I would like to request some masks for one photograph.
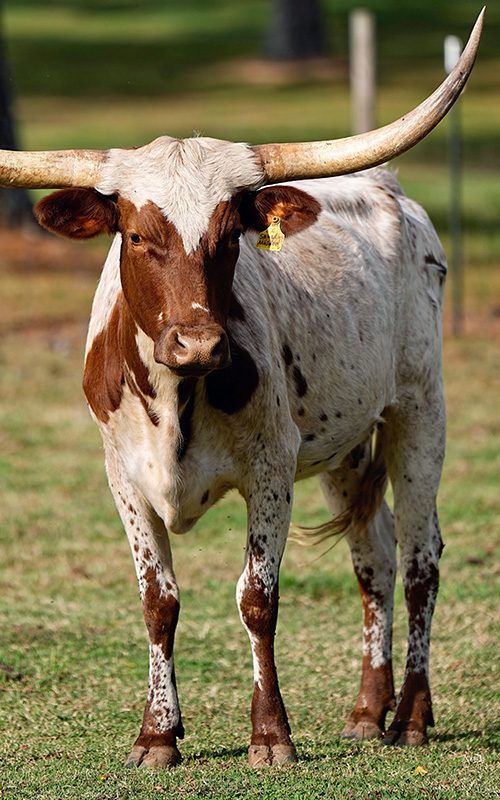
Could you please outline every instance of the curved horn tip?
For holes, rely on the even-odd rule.
[[[477,33],[478,36],[481,36],[482,31],[484,23],[484,19],[487,8],[485,4],[481,10],[477,18],[471,33],[471,36]]]

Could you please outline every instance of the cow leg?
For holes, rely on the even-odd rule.
[[[174,637],[179,613],[179,595],[173,568],[171,551],[167,531],[162,521],[133,487],[123,479],[121,471],[114,460],[108,458],[106,462],[110,487],[125,528],[133,556],[138,581],[143,613],[149,637],[149,687],[141,729],[127,760],[125,766],[151,768],[175,766],[180,760],[180,755],[175,741],[184,735],[177,694],[173,656]]]
[[[439,559],[443,548],[436,510],[436,498],[444,454],[444,405],[440,394],[432,400],[413,406],[411,416],[393,413],[387,416],[386,461],[393,486],[396,535],[400,548],[400,565],[408,614],[408,648],[404,679],[394,719],[384,738],[384,743],[417,745],[427,742],[427,726],[434,726],[429,678],[429,655],[431,624],[439,583]]]
[[[290,519],[293,479],[288,483],[272,484],[268,477],[265,488],[254,487],[247,494],[248,518],[248,533],[245,566],[237,586],[237,599],[241,620],[249,636],[253,656],[254,688],[251,710],[252,730],[251,744],[248,753],[249,763],[253,766],[296,762],[295,749],[290,737],[290,729],[284,704],[280,692],[274,656],[274,641],[278,611],[278,591],[279,569],[287,536]]]
[[[368,527],[354,524],[350,526],[347,536],[363,605],[363,653],[360,685],[356,704],[347,719],[342,735],[347,738],[366,740],[383,736],[386,713],[395,707],[394,689],[392,667],[392,630],[394,585],[396,572],[396,548],[392,514],[384,500]],[[321,485],[333,516],[345,514],[352,504],[367,499],[360,496],[360,483],[369,463],[369,444],[354,450],[345,460],[339,470],[321,475]]]

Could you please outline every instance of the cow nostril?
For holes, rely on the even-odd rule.
[[[177,332],[175,335],[175,340],[178,346],[181,350],[188,350],[189,348],[189,344],[186,340],[181,337],[181,335]]]

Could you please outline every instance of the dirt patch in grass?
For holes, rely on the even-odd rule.
[[[59,273],[68,271],[89,273],[98,275],[103,263],[103,254],[105,250],[105,244],[98,247],[57,238],[40,230],[13,231],[1,229],[2,246],[0,256],[0,270],[5,271],[10,271],[22,274],[49,272]]]

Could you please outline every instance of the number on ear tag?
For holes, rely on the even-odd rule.
[[[285,237],[280,227],[280,219],[277,217],[273,217],[271,223],[267,229],[259,233],[259,236],[256,245],[257,249],[272,251],[281,251]]]

